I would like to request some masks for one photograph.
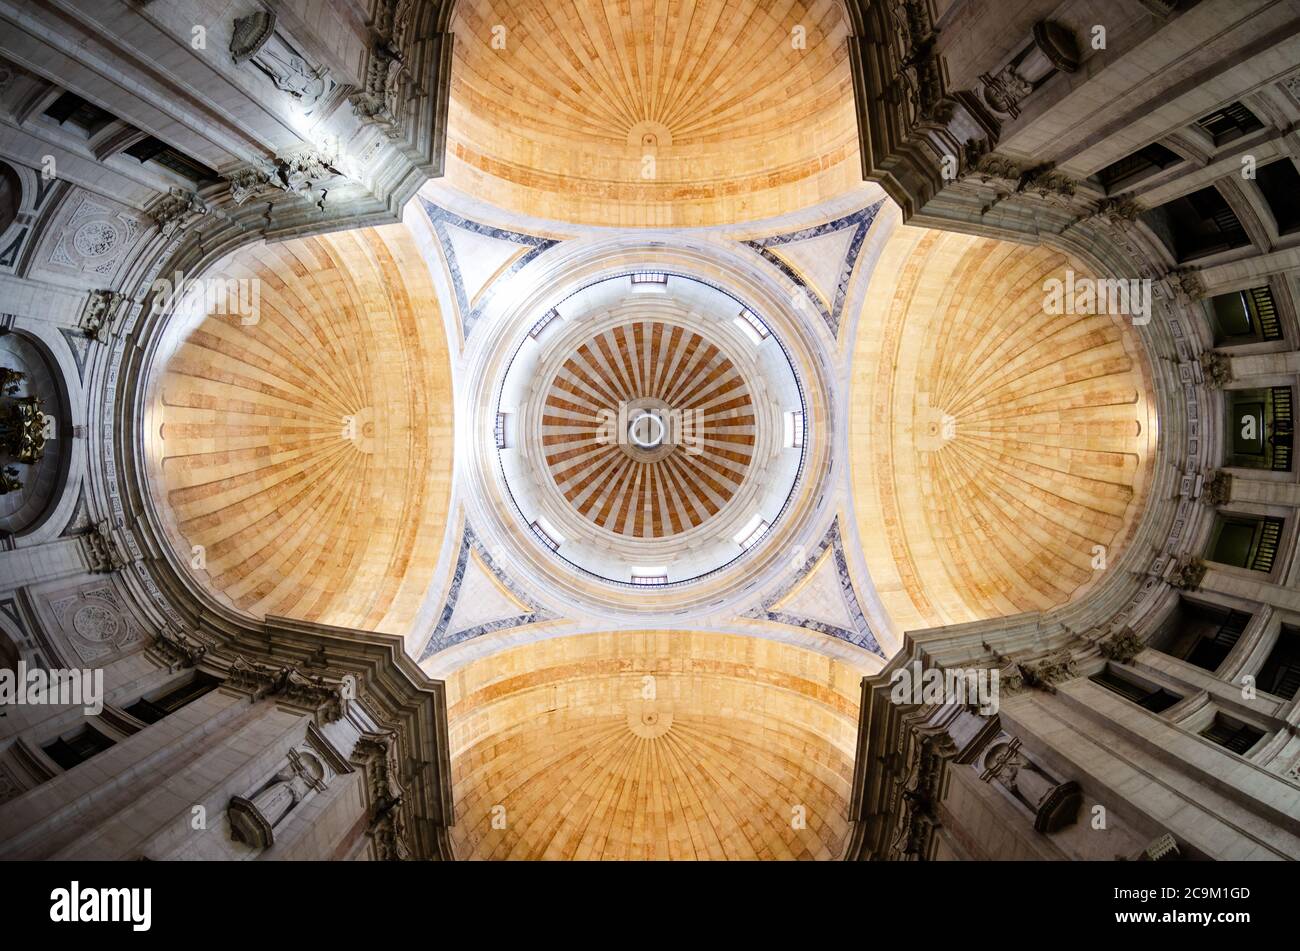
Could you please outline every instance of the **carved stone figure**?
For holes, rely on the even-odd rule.
[[[248,61],[272,81],[276,87],[296,100],[305,115],[310,115],[337,86],[324,66],[312,66],[298,49],[282,34],[277,32],[275,13],[258,12],[236,20],[230,46],[232,57],[236,63]]]
[[[274,844],[274,829],[282,823],[294,809],[312,793],[326,788],[326,770],[321,760],[311,753],[292,749],[287,764],[250,797],[232,797],[228,810],[233,839],[258,848],[267,848]]]
[[[1060,783],[1027,758],[1021,749],[1021,740],[1003,734],[988,748],[983,759],[984,768],[980,778],[985,782],[995,781],[1034,815],[1034,827],[1038,832],[1051,833],[1071,824],[1076,820],[1081,798],[1080,787],[1076,781]]]

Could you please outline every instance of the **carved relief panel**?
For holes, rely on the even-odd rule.
[[[101,667],[128,652],[145,645],[145,631],[125,605],[110,581],[98,581],[36,597],[38,610],[47,622],[47,628],[67,663]]]

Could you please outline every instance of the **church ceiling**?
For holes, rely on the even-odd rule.
[[[405,634],[435,573],[450,508],[452,413],[448,347],[431,281],[412,239],[401,225],[251,247],[228,259],[215,277],[257,283],[256,308],[201,311],[157,376],[148,426],[156,496],[182,564],[225,602],[253,616],[274,615]]]
[[[855,345],[850,428],[851,484],[861,543],[871,577],[896,624],[908,629],[1049,609],[1075,598],[1097,581],[1117,558],[1140,515],[1158,436],[1149,372],[1139,341],[1128,323],[1115,317],[1045,313],[1044,287],[1073,270],[1086,280],[1088,271],[1058,252],[957,234],[900,227],[877,263]]]
[[[452,836],[459,859],[829,859],[839,856],[847,832],[860,674],[853,667],[803,649],[749,637],[698,632],[657,630],[612,632],[546,640],[516,647],[469,664],[446,678],[457,819]]]
[[[180,312],[171,349],[159,364],[147,423],[154,495],[178,560],[214,595],[236,610],[402,634],[423,670],[447,682],[460,856],[479,858],[827,858],[843,850],[861,675],[878,670],[912,629],[1053,608],[1081,595],[1119,558],[1142,513],[1157,441],[1149,367],[1135,332],[1108,318],[1043,314],[1044,282],[1083,265],[1049,250],[900,226],[899,208],[861,179],[840,4],[645,0],[556,4],[466,0],[458,5],[446,179],[425,186],[397,225],[246,248],[208,276],[260,282],[257,320],[208,311]],[[789,55],[794,19],[810,30],[808,50]]]
[[[745,4],[713,0],[682,4],[669,0],[633,0],[619,5],[586,0],[565,4],[462,0],[451,24],[456,36],[449,122],[447,181],[463,191],[524,214],[591,225],[634,226],[699,226],[755,220],[810,206],[861,184],[846,37],[849,31],[839,0],[806,0]],[[801,47],[791,34],[796,25],[804,31]]]

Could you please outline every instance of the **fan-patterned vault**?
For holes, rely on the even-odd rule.
[[[732,362],[717,345],[680,326],[642,320],[609,329],[579,346],[550,384],[542,420],[542,441],[547,450],[546,462],[560,490],[585,518],[606,529],[635,537],[661,537],[677,534],[703,523],[731,499],[749,467],[755,441],[753,405],[747,386]],[[667,422],[637,438],[657,440],[644,448],[630,439],[615,439],[608,430],[619,425],[619,408],[631,406],[633,414],[658,412]]]
[[[277,615],[343,626],[406,634],[436,567],[450,503],[452,424],[451,381],[446,339],[429,273],[408,230],[396,225],[254,247],[239,252],[205,278],[256,282],[258,306],[255,314],[209,312],[187,333],[155,381],[149,426],[158,500],[178,551],[198,578],[227,603],[254,616]]]
[[[847,43],[848,28],[839,0],[693,0],[630,0],[617,4],[583,0],[560,4],[538,0],[460,0],[454,20],[455,45],[449,121],[447,181],[455,187],[517,212],[585,224],[635,226],[704,225],[753,220],[808,206],[861,185]]]
[[[899,631],[1045,609],[1065,603],[1091,586],[1118,557],[1141,512],[1157,438],[1154,401],[1142,348],[1126,317],[1049,312],[1047,282],[1073,269],[1079,281],[1093,278],[1084,267],[1058,252],[971,236],[903,227],[894,232],[875,268],[854,352],[851,426],[852,488],[862,544],[874,584]]]
[[[848,829],[847,812],[862,670],[802,648],[745,636],[694,632],[620,631],[542,640],[478,659],[446,677],[457,820],[452,835],[459,858],[630,859],[825,859],[839,857]]]

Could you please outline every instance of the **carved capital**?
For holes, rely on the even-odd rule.
[[[1200,498],[1205,504],[1213,506],[1220,506],[1229,502],[1231,497],[1232,475],[1222,470],[1213,470],[1208,473],[1204,482]]]
[[[1218,351],[1205,351],[1198,356],[1204,382],[1212,388],[1220,388],[1233,381],[1233,375],[1230,356]]]
[[[1019,669],[1025,684],[1036,689],[1041,689],[1049,693],[1054,693],[1058,684],[1078,676],[1070,649],[1062,649],[1038,660],[1019,664]]]
[[[78,327],[86,337],[97,340],[102,340],[105,332],[110,327],[114,311],[124,298],[120,293],[106,289],[92,290],[78,322]]]
[[[86,533],[78,536],[82,551],[91,573],[110,573],[121,569],[127,562],[113,538],[110,525],[107,521],[101,521]]]
[[[1128,663],[1144,649],[1145,645],[1132,629],[1126,626],[1097,643],[1098,648],[1101,654],[1108,659],[1120,663]]]
[[[207,646],[182,630],[176,629],[164,628],[159,633],[153,644],[153,651],[161,656],[172,670],[196,666],[208,651]]]
[[[1205,564],[1199,559],[1193,556],[1183,556],[1171,566],[1168,581],[1175,589],[1193,591],[1199,587],[1204,578],[1207,569]]]
[[[162,237],[170,237],[200,217],[208,214],[209,208],[196,194],[173,187],[168,195],[162,197],[149,208],[147,213],[159,227]]]
[[[238,206],[258,196],[273,192],[279,188],[278,184],[272,180],[276,172],[275,166],[267,161],[236,170],[226,177],[233,203]]]

